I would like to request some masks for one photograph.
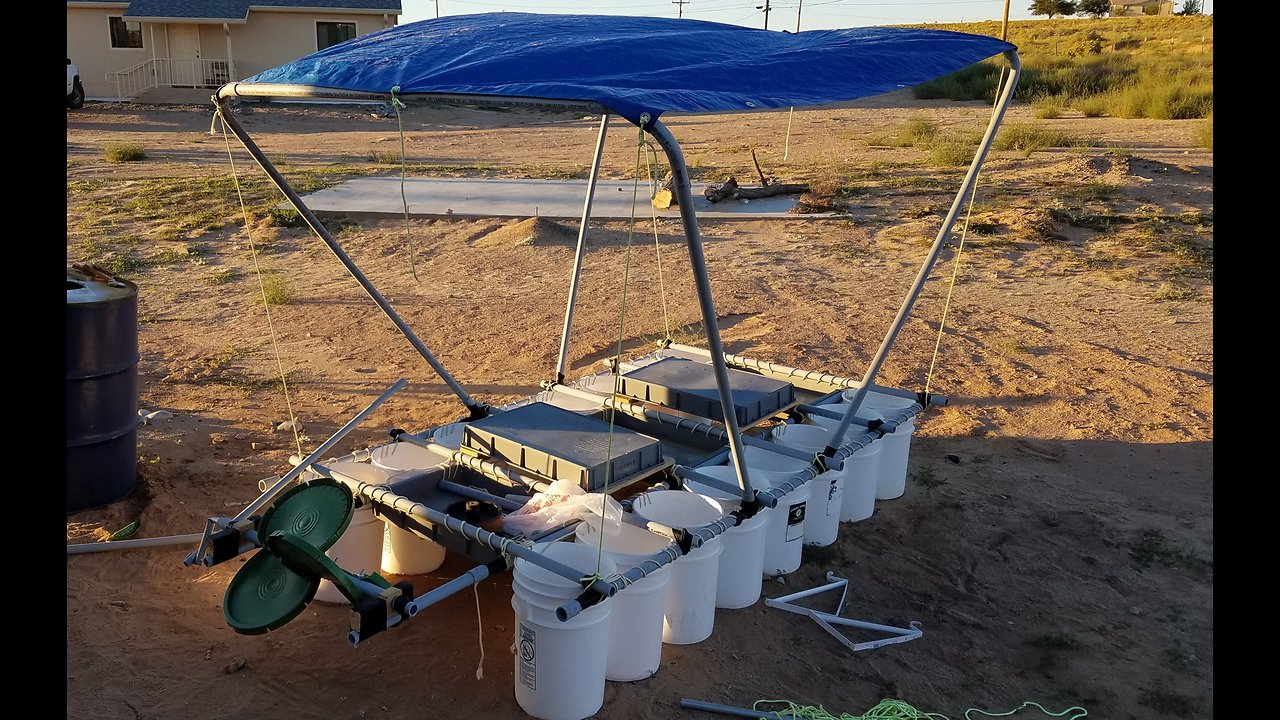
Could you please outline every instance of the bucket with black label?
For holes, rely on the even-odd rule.
[[[597,713],[604,704],[605,674],[613,599],[605,600],[562,622],[556,618],[556,608],[582,594],[583,588],[579,582],[561,576],[521,557],[514,564],[512,606],[515,613],[515,699],[523,711],[540,720],[581,720]],[[605,577],[617,572],[613,560],[587,545],[574,542],[535,543],[533,550],[579,571],[583,577],[595,574]]]

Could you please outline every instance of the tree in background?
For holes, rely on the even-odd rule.
[[[1198,15],[1202,13],[1202,0],[1184,0],[1181,10],[1180,10],[1174,14],[1185,16],[1188,15]]]
[[[1044,15],[1051,19],[1057,15],[1066,16],[1075,15],[1077,8],[1075,0],[1034,0],[1028,9],[1034,16]]]
[[[1079,0],[1076,9],[1078,13],[1090,15],[1095,18],[1100,18],[1110,12],[1110,0]]]

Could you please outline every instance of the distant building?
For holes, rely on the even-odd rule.
[[[285,63],[337,43],[396,25],[402,11],[401,0],[68,0],[67,5],[68,56],[79,68],[87,98],[136,99],[158,102],[192,102],[208,100],[212,88]]]
[[[1171,0],[1112,0],[1110,16],[1115,17],[1126,17],[1150,15],[1173,15],[1175,11],[1175,2]]]

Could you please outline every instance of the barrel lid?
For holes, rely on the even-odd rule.
[[[346,486],[328,478],[320,478],[296,486],[284,492],[263,515],[259,525],[259,535],[265,537],[276,530],[293,535],[322,550],[328,549],[336,542],[347,528],[354,513],[354,496]]]
[[[109,281],[103,281],[74,277],[68,272],[67,283],[67,304],[89,304],[115,301],[132,297],[136,295],[137,289],[135,285],[128,281],[116,279]]]
[[[279,628],[297,616],[314,596],[322,579],[318,576],[309,578],[289,568],[282,558],[263,549],[249,560],[231,580],[223,599],[224,618],[238,634],[258,634]]]

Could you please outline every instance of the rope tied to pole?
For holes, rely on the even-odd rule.
[[[611,369],[613,380],[613,393],[616,397],[620,392],[620,366],[625,335],[625,324],[629,278],[639,186],[639,178],[644,149],[647,144],[644,127],[650,121],[650,116],[645,112],[638,125],[638,136],[636,148],[636,158],[633,176],[633,193],[631,210],[629,218],[623,280],[620,303],[618,340]],[[589,578],[583,578],[584,583],[602,578],[600,572],[602,562],[605,532],[604,523],[608,515],[609,489],[612,477],[612,450],[617,411],[615,403],[609,403],[609,424],[606,446],[606,462],[602,492],[600,517],[601,523],[595,573]]]
[[[959,243],[953,263],[953,267],[939,323],[939,329],[929,367],[926,376],[924,391],[924,397],[928,398],[933,375],[936,365],[954,290],[958,276],[958,272],[975,202],[977,190],[981,173],[975,175]],[[996,103],[993,107],[993,116],[999,103],[1000,89],[1004,82],[1004,68],[1002,70],[996,86]]]
[[[650,154],[649,161],[646,165],[650,187],[650,205],[659,283],[664,326],[664,347],[670,345],[674,340],[671,329],[665,290],[665,284],[661,258],[658,219],[656,215],[656,207],[653,202],[657,195],[659,188],[658,170],[660,163],[656,149],[652,143],[645,137],[641,128],[640,141]],[[634,216],[634,199],[632,211]]]
[[[221,102],[215,105],[214,121],[220,124],[227,152],[234,185],[239,203],[261,297],[265,312],[274,355],[290,420],[296,447],[299,457],[304,455],[301,444],[301,438],[287,383],[287,376],[283,367],[282,357],[268,299],[263,272],[259,262],[258,251],[254,242],[250,220],[227,131],[227,122],[223,116],[224,106]]]
[[[407,161],[405,139],[401,111],[408,107],[395,94],[401,89],[398,85],[391,88],[390,93],[390,104],[396,115],[399,135],[400,157],[400,183],[399,187],[404,213],[406,239],[409,246],[411,272],[416,282],[421,282],[416,271],[415,250],[411,227],[409,209],[407,201],[405,186]]]

